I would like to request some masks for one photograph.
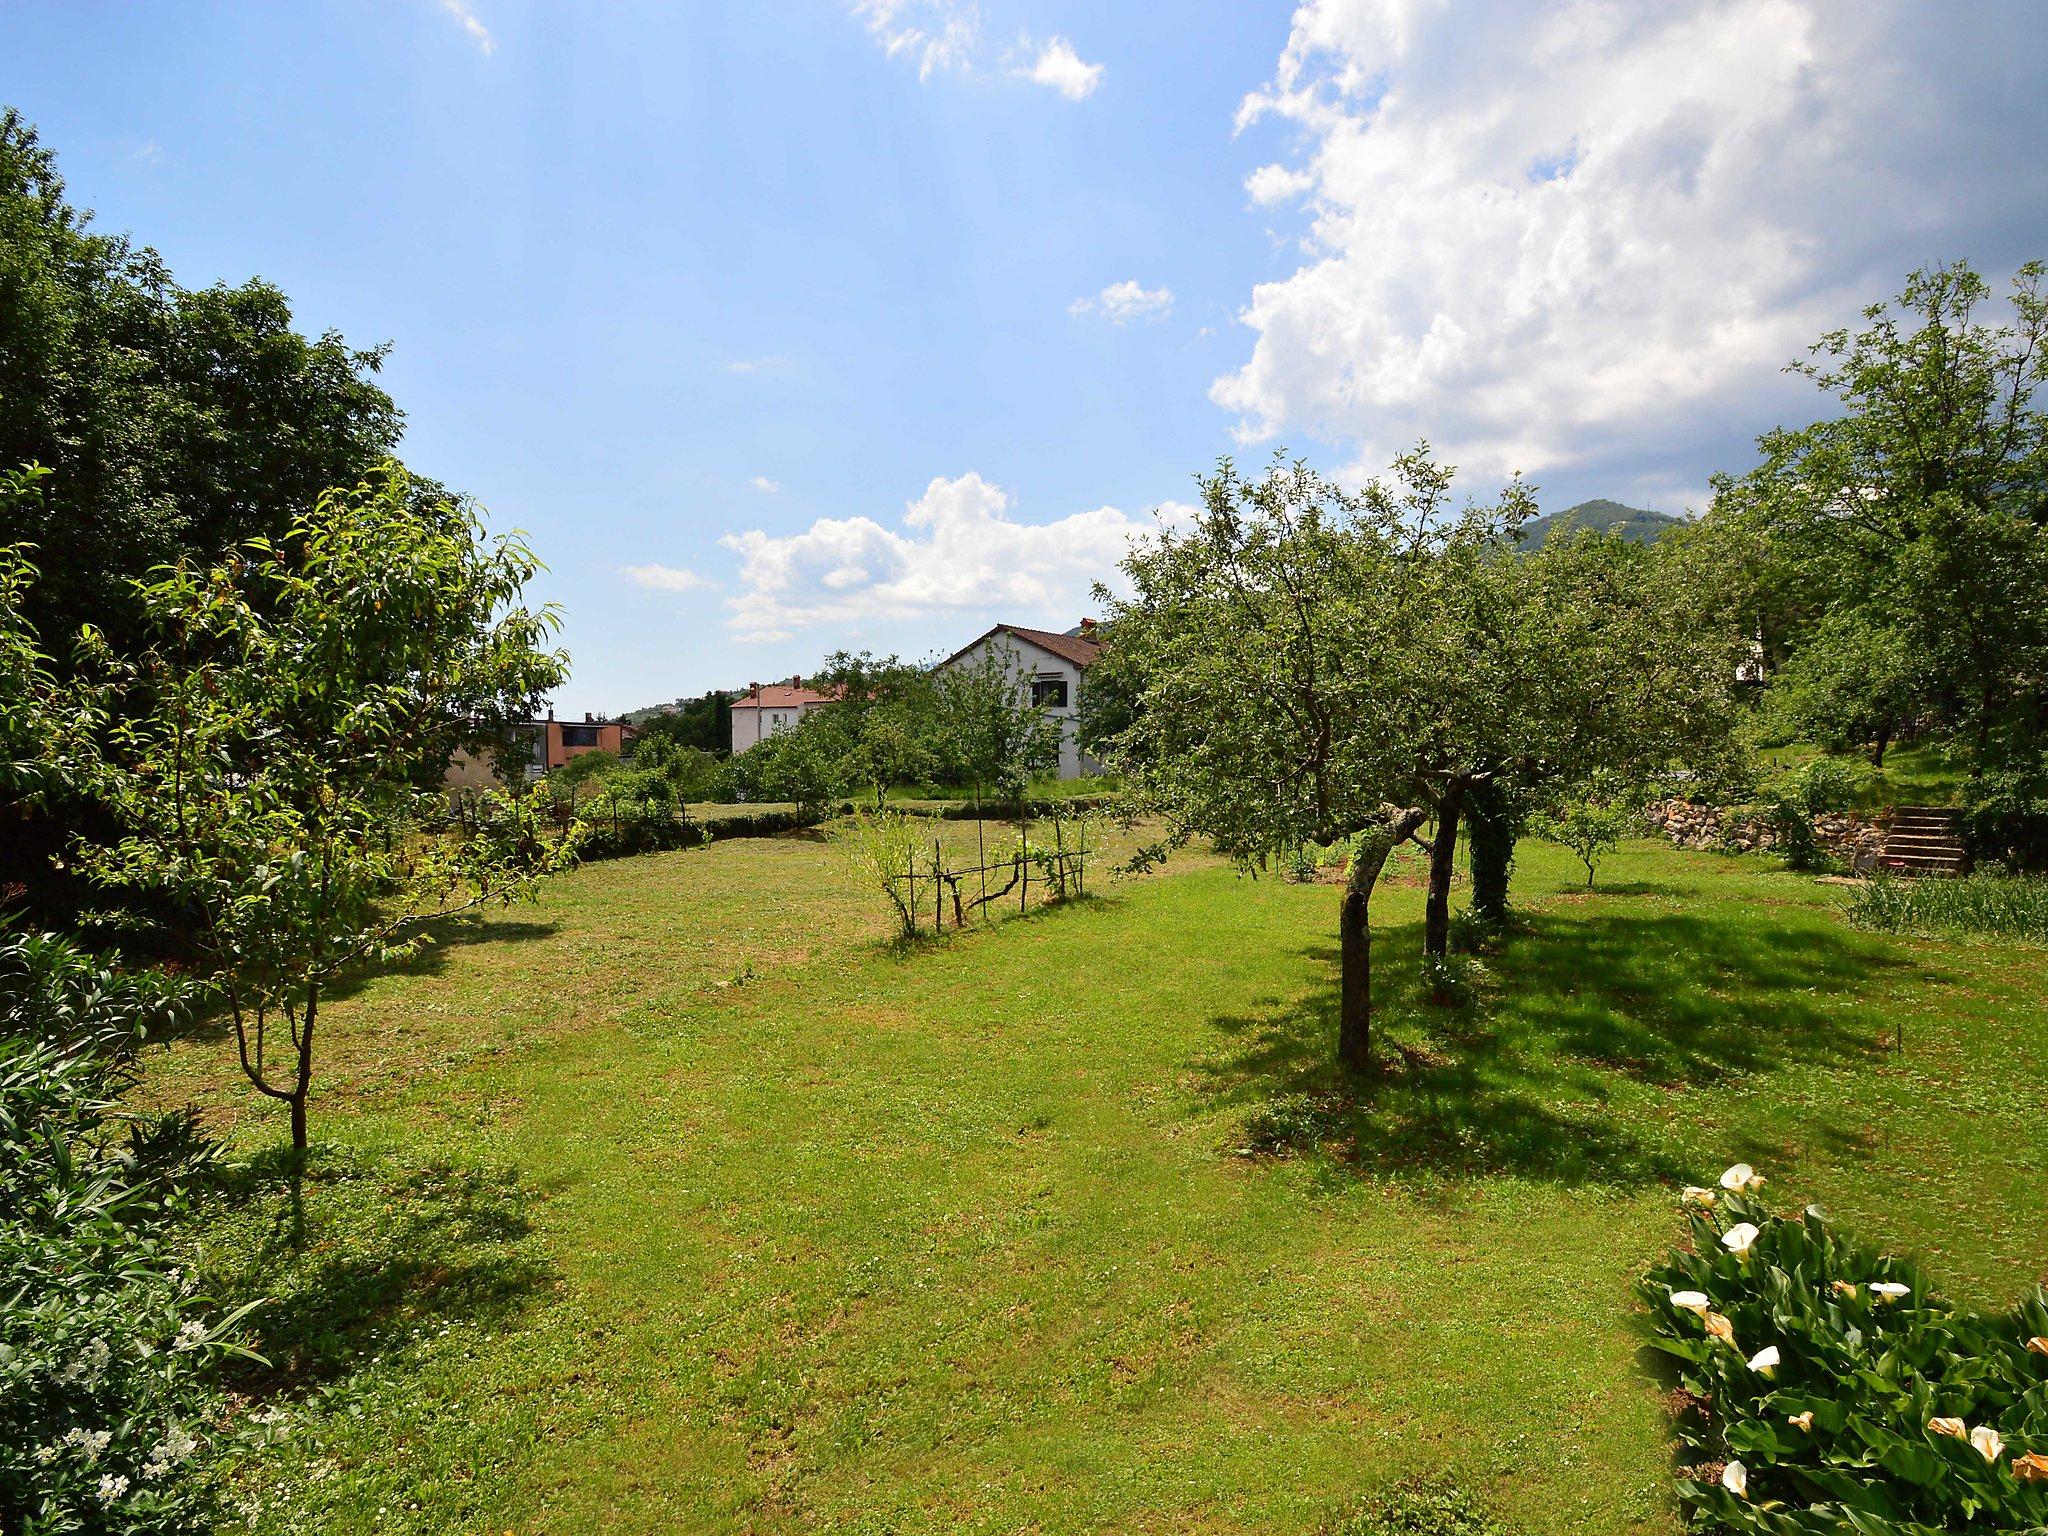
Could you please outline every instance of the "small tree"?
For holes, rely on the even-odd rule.
[[[1616,848],[1635,828],[1635,811],[1620,797],[1598,788],[1591,791],[1559,797],[1533,818],[1532,829],[1539,836],[1568,848],[1586,868],[1586,889],[1592,889],[1598,861]]]
[[[61,698],[90,754],[84,779],[124,828],[113,846],[80,845],[75,855],[102,885],[164,893],[186,914],[180,936],[231,1017],[241,1068],[260,1093],[289,1105],[294,1153],[304,1154],[321,1005],[337,978],[356,966],[409,954],[427,940],[430,921],[530,893],[560,859],[532,804],[492,795],[466,836],[448,832],[438,782],[456,746],[481,750],[565,676],[564,657],[542,649],[557,620],[519,602],[537,564],[517,539],[485,540],[469,516],[448,503],[416,507],[404,472],[389,467],[355,489],[330,491],[277,542],[258,540],[216,566],[169,566],[138,587],[143,641],[133,659],[117,657],[88,629],[81,647],[81,677]]]
[[[1063,726],[1044,707],[1031,703],[1018,654],[1010,647],[991,645],[976,662],[945,667],[934,675],[933,754],[942,772],[972,788],[978,801],[985,789],[1020,798],[1035,776],[1057,770]]]

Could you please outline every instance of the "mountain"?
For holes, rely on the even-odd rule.
[[[1650,510],[1633,508],[1608,499],[1594,499],[1576,505],[1561,512],[1536,518],[1524,527],[1519,541],[1524,548],[1532,548],[1541,544],[1553,528],[1569,524],[1575,529],[1584,529],[1603,534],[1618,528],[1624,538],[1633,542],[1652,542],[1668,530],[1681,524],[1684,519]]]

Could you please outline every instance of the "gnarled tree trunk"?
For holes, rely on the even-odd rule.
[[[1475,914],[1496,927],[1506,924],[1508,914],[1508,891],[1515,846],[1522,829],[1526,813],[1498,780],[1486,780],[1472,787],[1465,809],[1471,847],[1472,907]]]
[[[1361,1071],[1369,1065],[1371,1028],[1369,903],[1373,888],[1393,848],[1412,834],[1426,814],[1422,809],[1387,806],[1373,836],[1363,840],[1350,865],[1340,909],[1340,943],[1341,977],[1338,1055],[1343,1067]]]

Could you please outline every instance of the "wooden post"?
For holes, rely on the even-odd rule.
[[[917,907],[915,893],[915,855],[913,851],[909,857],[906,877],[907,885],[906,908],[910,915],[910,925],[911,935],[915,936],[917,924]]]
[[[934,901],[935,917],[934,928],[935,936],[943,932],[943,915],[944,881],[941,876],[942,860],[939,840],[934,837]]]

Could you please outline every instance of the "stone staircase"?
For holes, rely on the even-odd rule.
[[[1879,871],[1907,875],[1957,875],[1965,872],[1968,862],[1955,812],[1946,808],[1897,806],[1876,863]]]

